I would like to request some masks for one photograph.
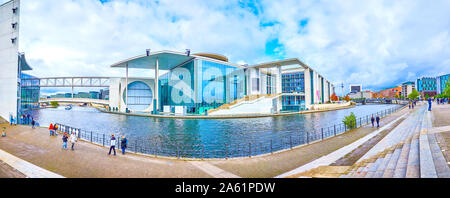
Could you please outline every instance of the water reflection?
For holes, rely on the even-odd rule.
[[[55,123],[55,122],[90,131],[101,133],[109,134],[113,133],[126,135],[131,138],[138,137],[141,139],[150,140],[159,144],[184,145],[204,145],[210,150],[224,149],[224,144],[245,145],[249,142],[268,142],[271,140],[277,140],[291,136],[301,136],[307,131],[320,130],[320,127],[324,127],[333,126],[333,124],[341,124],[342,119],[353,111],[357,117],[363,116],[397,106],[396,105],[378,104],[372,105],[361,105],[353,108],[334,111],[300,115],[243,119],[175,119],[129,116],[103,113],[93,108],[74,106],[72,110],[65,110],[63,106],[53,109],[43,109],[31,111],[32,116],[39,122],[41,126],[48,126],[50,122]]]

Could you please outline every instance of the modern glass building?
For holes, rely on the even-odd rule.
[[[416,80],[416,88],[422,97],[428,96],[431,97],[437,94],[437,85],[436,78],[432,77],[423,77]]]
[[[436,77],[437,94],[440,94],[444,92],[445,90],[446,85],[449,81],[450,77],[450,74],[445,74],[447,75],[444,75]]]
[[[304,73],[302,72],[296,71],[292,72],[286,71],[286,72],[282,74],[282,93],[305,93],[305,88]],[[305,99],[304,95],[284,95],[286,96],[282,96],[282,110],[285,111],[295,111],[304,110],[306,109],[305,104]]]
[[[334,86],[309,67],[297,59],[288,59],[248,66],[230,63],[226,57],[221,55],[208,53],[200,53],[194,54],[169,51],[157,51],[124,60],[112,65],[113,68],[126,68],[126,78],[111,79],[110,94],[110,107],[122,112],[135,111],[147,112],[155,114],[165,113],[203,115],[213,113],[217,114],[218,109],[223,113],[230,114],[253,113],[275,113],[284,110],[301,110],[306,109],[311,105],[328,101]],[[149,69],[155,71],[154,78],[138,79],[128,77],[128,68]],[[292,66],[297,72],[281,70],[285,66]],[[165,71],[164,75],[159,75],[159,71]]]
[[[21,76],[21,102],[20,100],[21,111],[29,110],[40,107],[39,106],[40,88],[40,82],[39,78],[26,74],[22,73]]]

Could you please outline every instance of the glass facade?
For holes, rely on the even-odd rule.
[[[446,84],[449,82],[450,74],[445,74],[447,75],[444,75],[437,77],[437,94],[440,94],[444,92],[445,90]]]
[[[128,88],[128,99],[127,104],[128,102],[128,108],[135,111],[142,111],[148,108],[152,102],[153,98],[153,94],[149,86],[143,82],[139,81],[135,81],[135,82],[130,83],[127,88]],[[124,94],[124,101],[126,101],[125,98],[125,91]]]
[[[37,78],[33,76],[27,74],[21,73],[21,85],[20,94],[21,92],[20,99],[20,111],[18,112],[23,112],[23,111],[32,109],[40,107],[39,106],[40,84],[40,80]]]
[[[304,74],[303,72],[297,72],[293,73],[288,73],[282,74],[282,93],[305,93],[305,89]],[[303,96],[282,96],[282,111],[295,111],[304,110],[305,108],[305,97]]]
[[[304,77],[304,73],[303,72],[299,72],[297,73],[290,73],[282,74],[282,93],[304,93],[305,91]]]
[[[436,85],[436,78],[422,78],[417,80],[417,87],[419,92],[426,91],[436,91],[437,86]]]
[[[197,114],[203,114],[206,110],[216,108],[224,104],[229,103],[246,95],[245,78],[245,74],[244,69],[215,62],[199,59],[195,59],[171,70],[160,78],[159,86],[160,86],[160,102],[161,107],[168,106],[186,106],[186,113]]]

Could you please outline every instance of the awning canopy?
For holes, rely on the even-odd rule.
[[[195,58],[192,56],[187,56],[186,54],[177,52],[167,51],[159,51],[157,52],[149,53],[149,57],[145,54],[130,58],[111,65],[111,67],[116,68],[125,68],[128,64],[128,68],[149,69],[155,69],[156,65],[156,58],[159,62],[159,70],[169,70]]]
[[[25,54],[23,53],[19,53],[19,58],[20,62],[19,60],[20,65],[19,65],[21,69],[21,71],[27,71],[32,70],[32,69],[27,62],[25,58]]]
[[[303,68],[305,69],[309,68],[309,67],[298,59],[296,58],[291,58],[293,59],[288,59],[275,61],[264,63],[248,66],[248,68],[268,68],[282,66],[296,65],[300,65],[302,69]]]

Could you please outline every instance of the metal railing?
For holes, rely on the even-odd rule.
[[[240,157],[250,157],[265,154],[272,154],[275,152],[287,149],[292,149],[298,146],[310,144],[310,143],[323,140],[343,133],[352,129],[347,127],[344,123],[341,123],[306,131],[300,130],[295,134],[286,135],[278,138],[260,142],[250,141],[239,144],[226,144],[222,145],[212,144],[194,144],[172,143],[169,141],[164,141],[164,136],[156,138],[128,137],[127,152],[139,153],[149,155],[182,158],[197,158],[201,159],[208,158],[222,158],[226,159]],[[67,125],[56,123],[59,126],[58,131],[72,133],[76,133],[79,138],[98,145],[109,147],[111,138],[110,134],[99,133],[78,128],[71,127]],[[355,121],[355,128],[371,123],[371,117],[378,115],[382,118],[397,111],[406,105],[391,108],[371,114],[365,116],[357,117]],[[121,134],[114,134],[116,138],[116,148],[121,149]]]

